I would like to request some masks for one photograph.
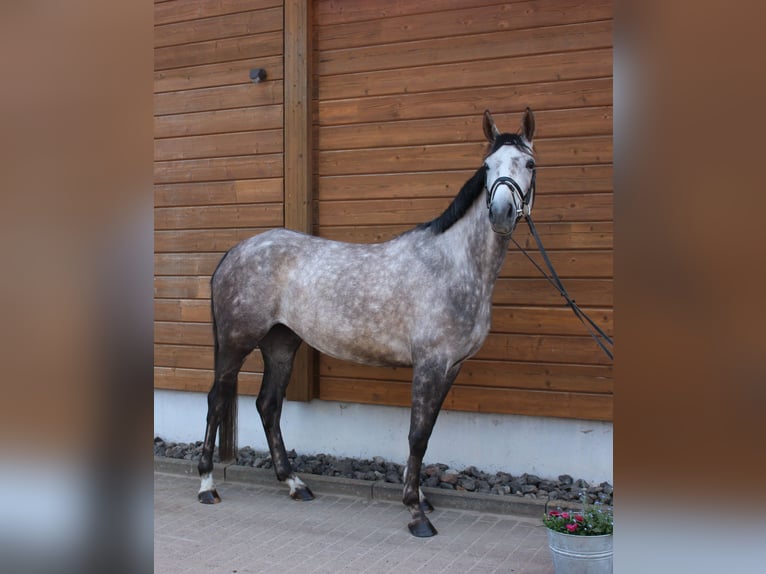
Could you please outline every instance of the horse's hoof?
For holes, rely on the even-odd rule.
[[[426,499],[422,499],[419,503],[421,511],[428,514],[429,513],[433,512],[434,508],[432,504]]]
[[[299,501],[310,501],[314,499],[314,496],[310,489],[306,486],[298,486],[290,495],[292,499]]]
[[[221,499],[216,490],[215,489],[211,491],[205,491],[199,492],[198,497],[199,502],[206,504],[213,504],[220,503]]]
[[[427,518],[423,517],[412,521],[407,525],[412,535],[425,538],[435,536],[438,532]]]

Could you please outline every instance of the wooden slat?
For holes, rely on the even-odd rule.
[[[547,308],[545,307],[493,306],[491,332],[498,333],[504,333],[538,335],[583,335],[587,333],[583,325],[568,307]],[[611,309],[600,308],[585,308],[583,309],[597,325],[605,331],[608,335],[612,336],[613,313]]]
[[[212,40],[204,42],[159,48],[155,49],[154,54],[155,70],[163,70],[245,59],[262,58],[268,56],[276,56],[282,54],[283,44],[282,30],[240,37]]]
[[[567,222],[538,222],[537,228],[546,249],[611,249],[613,245],[612,223],[608,221],[598,222],[577,223]],[[321,226],[316,229],[317,234],[325,238],[355,243],[371,243],[384,241],[411,229],[413,225],[374,225],[356,226],[352,225],[334,226]],[[514,239],[525,249],[537,250],[536,245],[526,226],[522,225],[514,232]],[[515,246],[511,246],[511,250],[516,250]]]
[[[527,105],[535,110],[604,106],[612,105],[612,78],[597,78],[537,84],[457,89],[444,92],[382,96],[345,100],[318,101],[318,125],[332,125],[356,123],[384,122],[395,120],[475,115],[480,116],[485,109],[506,113],[523,110]]]
[[[154,155],[156,161],[217,157],[281,153],[283,144],[282,137],[282,130],[267,130],[263,131],[254,131],[173,138],[159,139],[155,140]]]
[[[319,152],[317,169],[320,176],[440,170],[450,166],[456,169],[478,169],[481,165],[484,157],[485,143],[464,143],[439,145],[324,151]],[[612,163],[612,136],[590,136],[577,138],[558,138],[535,141],[535,154],[542,164],[546,166]]]
[[[206,346],[212,347],[213,343],[211,323],[192,323],[166,322],[154,321],[154,340],[155,344],[187,345]]]
[[[484,5],[501,3],[500,0],[422,0],[418,2],[400,1],[382,3],[378,0],[356,0],[349,2],[334,0],[317,0],[314,7],[316,24],[322,26],[328,26],[341,23],[355,22],[373,19],[437,12]]]
[[[193,43],[239,36],[244,36],[282,30],[283,24],[283,15],[281,7],[276,7],[197,19],[189,21],[171,23],[155,26],[155,47],[159,47]]]
[[[262,57],[212,64],[156,71],[154,75],[154,93],[168,92],[240,84],[252,84],[248,74],[252,68],[264,68],[267,72],[267,78],[273,80],[281,80],[283,76],[282,56],[266,56]],[[254,88],[259,87],[253,84]]]
[[[263,154],[259,155],[241,156],[160,162],[155,162],[155,183],[162,183],[214,181],[224,181],[240,179],[252,179],[260,177],[269,178],[281,177],[283,168],[282,161],[282,154]]]
[[[160,93],[154,94],[154,104],[155,116],[159,117],[169,115],[240,108],[255,108],[263,106],[274,106],[281,105],[283,100],[283,80],[269,80],[255,84],[251,83],[220,86]],[[260,111],[249,109],[250,114],[258,114]]]
[[[281,203],[275,204],[258,204],[211,206],[155,208],[155,229],[161,230],[170,229],[196,229],[227,228],[280,227],[283,222],[283,207]]]
[[[569,251],[549,251],[549,257],[561,278],[611,278],[613,274],[613,252],[605,250]],[[211,275],[222,254],[210,253],[156,253],[155,258],[155,274],[160,275]],[[501,277],[519,277],[539,278],[539,271],[519,252],[510,250],[499,273]],[[530,252],[530,256],[541,265],[542,261],[538,253]]]
[[[493,303],[498,304],[533,305],[547,305],[551,306],[564,305],[565,301],[547,280],[540,278],[501,278],[497,280],[493,295]],[[609,307],[613,306],[613,282],[610,278],[600,279],[586,279],[570,278],[566,281],[565,286],[570,295],[579,305],[586,306]]]
[[[535,0],[526,2],[506,3],[488,6],[465,6],[471,3],[458,2],[440,3],[428,2],[417,2],[419,10],[426,13],[418,14],[410,12],[397,16],[391,14],[395,8],[389,3],[379,9],[379,16],[360,21],[325,24],[318,27],[318,50],[328,50],[378,44],[386,44],[432,38],[455,37],[460,35],[499,31],[511,33],[515,30],[607,19],[612,17],[611,2],[603,0],[584,3],[577,0],[560,0],[556,2]],[[439,26],[434,26],[435,15],[431,11],[440,12],[438,16]],[[354,10],[358,14],[364,8],[358,7]],[[321,9],[323,3],[319,1],[317,10]]]
[[[171,298],[198,299],[209,300],[210,294],[210,277],[204,276],[197,277],[154,277],[154,298]]]
[[[475,114],[463,117],[437,118],[321,127],[318,131],[318,147],[323,150],[335,150],[371,147],[388,147],[470,142],[484,143],[482,116]],[[611,105],[603,107],[561,110],[543,110],[535,113],[537,126],[536,139],[593,135],[611,135],[613,126]],[[521,122],[522,113],[505,114],[493,113],[496,124],[504,131],[512,132],[517,130]]]
[[[609,393],[613,391],[612,367],[597,365],[561,365],[537,363],[518,363],[507,361],[481,361],[472,359],[465,362],[455,384],[463,386],[483,386],[487,387],[582,392],[596,392]],[[364,380],[384,380],[407,382],[412,381],[412,368],[393,368],[369,367],[335,359],[324,355],[320,355],[319,366],[321,376],[325,377]]]
[[[596,343],[583,329],[583,336],[503,334],[490,332],[485,342],[475,356],[475,359],[576,364],[591,365],[607,365],[611,363]]]
[[[282,201],[282,180],[279,178],[268,179],[230,180],[218,182],[192,183],[155,185],[154,190],[155,207],[191,206],[196,205],[202,206],[209,205],[257,203],[274,203]]]
[[[177,137],[221,133],[281,129],[283,109],[281,105],[272,105],[249,108],[230,109],[184,114],[180,114],[156,117],[154,129],[156,138]]]
[[[155,5],[154,16],[155,25],[199,19],[266,8],[281,6],[281,0],[231,0],[211,2],[210,0],[170,0]]]
[[[222,254],[241,241],[249,238],[272,228],[272,226],[261,228],[248,227],[238,228],[203,229],[155,231],[155,251],[163,253],[201,253],[212,252]]]
[[[155,366],[164,367],[192,369],[213,370],[213,347],[166,345],[154,345],[154,356]],[[263,373],[263,361],[260,351],[254,350],[247,358],[241,370],[242,373]]]
[[[594,50],[525,56],[511,58],[451,63],[436,65],[331,76],[327,76],[319,85],[319,97],[325,100],[407,93],[418,93],[470,87],[494,86],[498,84],[498,70],[502,70],[502,81],[506,84],[540,83],[561,80],[570,80],[610,76],[612,68],[612,53],[610,47]]]
[[[213,379],[213,370],[205,370],[163,367],[155,366],[154,371],[154,387],[160,389],[181,390],[207,393],[211,390]],[[257,395],[260,389],[261,379],[261,374],[242,372],[238,378],[238,394],[243,395]],[[204,421],[200,421],[200,431],[204,436]]]
[[[450,204],[451,198],[418,198],[412,199],[318,202],[318,215],[323,226],[347,225],[409,224],[413,225],[433,219],[441,214]],[[533,210],[535,221],[545,222],[560,221],[610,221],[612,217],[612,194],[583,194],[575,195],[547,196],[536,201]]]
[[[330,200],[415,198],[418,197],[439,197],[452,198],[456,196],[462,186],[474,173],[475,169],[458,171],[441,171],[418,173],[361,174],[349,176],[323,176],[318,178],[317,200]],[[537,194],[541,196],[547,194],[610,192],[612,188],[612,167],[608,165],[596,165],[548,167],[543,164],[537,169]]]
[[[486,413],[505,413],[510,412],[532,416],[549,416],[567,418],[580,418],[588,420],[612,420],[612,405],[611,396],[606,394],[582,393],[465,387],[455,385],[449,392],[443,406],[444,409]],[[327,378],[323,378],[319,398],[329,400],[401,406],[410,406],[410,385],[406,383],[361,381]]]
[[[366,45],[359,48],[340,50],[324,50],[318,61],[316,72],[320,76],[370,71],[458,62],[468,62],[490,58],[506,58],[556,52],[610,48],[612,44],[612,21],[605,21],[520,30],[513,33],[499,32],[472,35],[457,38],[443,37],[433,39],[382,45]]]

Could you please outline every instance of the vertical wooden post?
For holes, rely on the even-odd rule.
[[[307,233],[313,232],[312,155],[313,151],[312,132],[311,54],[312,36],[311,0],[284,0],[284,119],[283,124],[284,150],[284,224],[286,228]],[[291,380],[285,397],[289,400],[309,401],[314,397],[314,352],[303,343],[296,356]]]

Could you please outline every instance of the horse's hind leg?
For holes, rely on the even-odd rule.
[[[222,460],[233,456],[236,421],[237,377],[244,360],[252,348],[241,348],[223,344],[216,348],[216,363],[214,384],[207,397],[208,403],[207,423],[202,452],[198,466],[201,482],[198,498],[203,504],[212,504],[220,502],[220,498],[215,487],[212,474],[213,470],[213,457],[216,435],[220,428],[220,453]]]
[[[297,500],[312,500],[314,496],[309,489],[293,471],[285,449],[280,426],[281,411],[286,388],[289,382],[295,354],[302,340],[292,331],[283,325],[279,324],[274,326],[259,344],[264,359],[264,376],[256,403],[266,435],[276,476],[279,481],[286,481],[290,489],[290,496]]]

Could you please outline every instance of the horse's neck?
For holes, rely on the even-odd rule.
[[[493,285],[501,268],[511,236],[504,237],[492,231],[488,216],[486,207],[481,199],[477,199],[464,216],[440,236],[445,252],[459,265],[469,265],[475,269],[480,281]]]

